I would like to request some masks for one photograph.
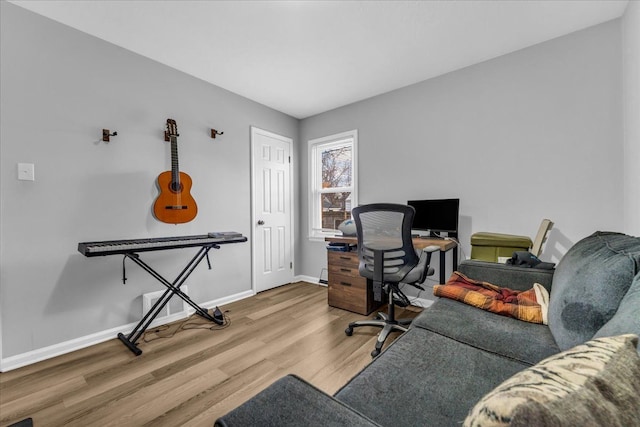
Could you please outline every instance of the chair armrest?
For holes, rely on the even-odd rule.
[[[527,268],[476,260],[463,260],[458,267],[458,271],[470,278],[477,280],[484,281],[500,286],[516,290],[527,290],[531,288],[534,283],[539,283],[550,292],[553,276],[555,269],[545,269]]]
[[[378,425],[356,411],[318,389],[295,375],[289,375],[280,379],[239,407],[220,418],[215,423],[215,427],[252,426],[305,426],[338,425],[362,427],[374,427]]]
[[[419,261],[418,265],[424,264],[424,269],[420,277],[415,283],[409,283],[412,285],[421,290],[426,290],[419,285],[425,282],[426,277],[433,275],[435,271],[430,265],[432,253],[440,250],[440,247],[436,245],[431,245],[415,251],[419,257]]]

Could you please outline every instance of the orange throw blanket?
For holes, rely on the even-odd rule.
[[[500,287],[487,282],[477,281],[469,278],[456,270],[445,285],[435,285],[433,291],[435,296],[450,298],[491,312],[529,322],[547,325],[547,320],[549,293],[541,284],[535,283],[532,288],[526,291],[518,291]]]

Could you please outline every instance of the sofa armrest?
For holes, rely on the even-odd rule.
[[[516,290],[527,290],[531,288],[534,283],[541,283],[549,292],[551,289],[552,280],[555,269],[548,270],[546,269],[526,268],[503,264],[474,260],[463,260],[458,267],[458,271],[470,278],[477,280],[484,281],[500,286]]]
[[[215,427],[252,426],[303,426],[340,425],[362,427],[374,427],[378,425],[356,411],[318,389],[295,375],[289,375],[280,379],[242,405],[215,421]]]

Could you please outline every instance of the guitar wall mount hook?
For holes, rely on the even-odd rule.
[[[164,131],[164,140],[165,142],[169,142],[170,140],[170,135],[168,131]],[[176,137],[181,136],[177,133],[174,135],[172,136]]]
[[[103,129],[102,132],[102,141],[107,142],[109,142],[111,136],[117,136],[117,131],[110,133],[110,130],[106,129]]]
[[[225,133],[220,131],[219,131],[215,129],[211,129],[211,138],[215,139],[217,135],[222,135]]]

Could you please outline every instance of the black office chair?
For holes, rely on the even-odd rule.
[[[390,332],[395,331],[405,332],[412,319],[395,319],[395,304],[405,308],[409,304],[409,300],[399,288],[400,283],[410,284],[419,289],[424,290],[419,284],[423,283],[426,277],[434,273],[433,268],[429,266],[431,255],[434,251],[439,250],[439,246],[430,246],[423,249],[421,254],[417,253],[413,245],[411,231],[415,211],[412,206],[395,204],[371,204],[353,208],[352,213],[356,225],[358,242],[359,269],[360,275],[373,281],[374,293],[374,300],[382,301],[383,292],[388,295],[388,313],[379,312],[374,320],[357,321],[349,324],[345,331],[347,336],[351,336],[355,327],[366,326],[382,327],[371,357],[376,357],[380,352]]]

